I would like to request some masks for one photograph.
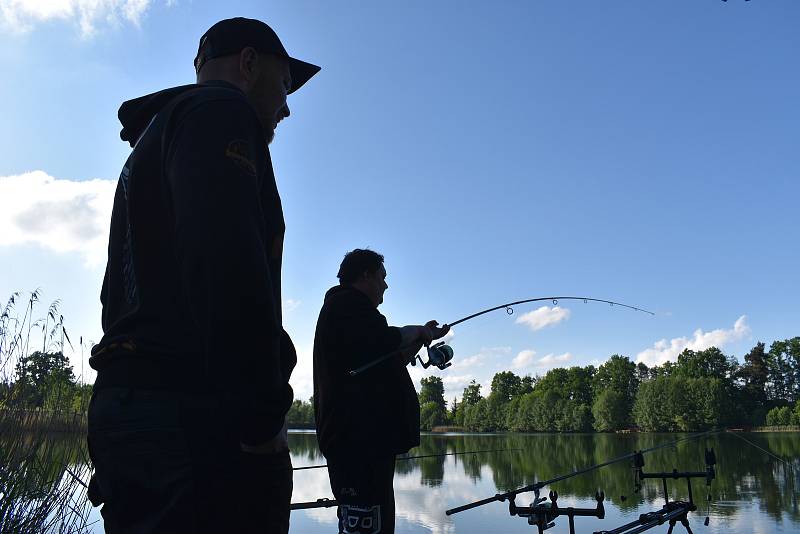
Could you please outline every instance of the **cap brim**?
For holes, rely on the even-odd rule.
[[[291,90],[287,93],[291,94],[296,91],[301,87],[312,77],[322,69],[320,67],[294,58],[288,57],[289,65],[292,82]]]

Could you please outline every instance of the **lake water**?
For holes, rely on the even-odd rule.
[[[411,451],[412,455],[496,449],[519,449],[510,451],[398,461],[394,480],[398,533],[468,534],[537,532],[526,520],[508,515],[508,503],[495,502],[447,517],[445,510],[541,480],[550,479],[596,463],[678,439],[676,434],[587,435],[517,434],[478,435],[449,435],[423,434],[420,447]],[[720,434],[678,444],[645,455],[645,471],[704,471],[704,447],[714,447],[717,459],[717,476],[710,488],[711,501],[707,508],[708,491],[703,480],[696,479],[692,487],[699,510],[688,515],[694,533],[800,532],[800,433],[754,433],[741,436],[777,457],[773,457],[731,434]],[[559,493],[559,506],[595,507],[594,495],[597,488],[605,492],[606,519],[579,517],[574,520],[577,533],[609,530],[636,519],[641,513],[662,508],[661,481],[649,479],[638,494],[633,492],[633,472],[629,460],[544,487],[543,497],[551,488]],[[336,533],[336,508],[293,511],[290,533]],[[311,501],[331,496],[326,469],[295,471],[293,502]],[[313,432],[297,432],[289,433],[294,467],[325,463]],[[670,482],[671,498],[687,498],[685,481]],[[568,519],[560,517],[549,533],[568,533]],[[530,493],[519,495],[517,505],[529,505],[534,496]],[[649,531],[667,533],[667,524]],[[673,532],[686,532],[679,524]],[[708,514],[710,526],[702,525]],[[92,521],[100,517],[93,509]],[[92,529],[101,533],[99,522]]]

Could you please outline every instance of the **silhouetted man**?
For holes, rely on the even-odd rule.
[[[422,346],[446,334],[450,327],[439,328],[434,320],[424,325],[388,326],[387,320],[377,309],[387,288],[383,256],[371,250],[356,249],[347,254],[341,264],[338,276],[340,284],[327,291],[317,324],[314,345],[314,403],[319,448],[326,457],[332,491],[338,502],[339,533],[393,534],[395,523],[393,481],[395,456],[419,444],[419,404],[413,383],[405,367]],[[350,376],[349,371],[396,350],[397,355],[355,376]]]
[[[216,23],[201,38],[195,62],[198,83],[169,89],[123,103],[119,111],[123,137],[133,148],[119,178],[112,215],[108,261],[101,295],[104,336],[92,352],[90,363],[98,372],[89,413],[89,448],[96,472],[89,491],[94,504],[105,502],[102,512],[107,532],[287,532],[292,483],[285,420],[293,395],[287,380],[297,360],[291,340],[282,327],[280,277],[284,228],[284,219],[267,146],[278,123],[290,115],[286,99],[320,69],[290,57],[276,35],[264,22],[236,17]]]

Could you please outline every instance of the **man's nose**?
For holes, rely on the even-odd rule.
[[[286,118],[290,116],[290,110],[288,106],[288,104],[284,104],[284,105],[281,110],[282,118]]]

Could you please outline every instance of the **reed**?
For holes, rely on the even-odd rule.
[[[85,394],[88,388],[76,381],[74,386],[53,381],[49,375],[26,376],[22,373],[34,349],[41,347],[40,355],[57,350],[63,359],[65,344],[71,345],[57,301],[50,305],[44,318],[34,319],[41,292],[38,288],[25,301],[20,293],[12,293],[0,316],[0,532],[26,533],[33,532],[76,533],[89,531],[88,519],[90,508],[86,492],[91,469],[85,442]],[[31,390],[45,391],[32,401]],[[24,302],[24,311],[17,307]]]

